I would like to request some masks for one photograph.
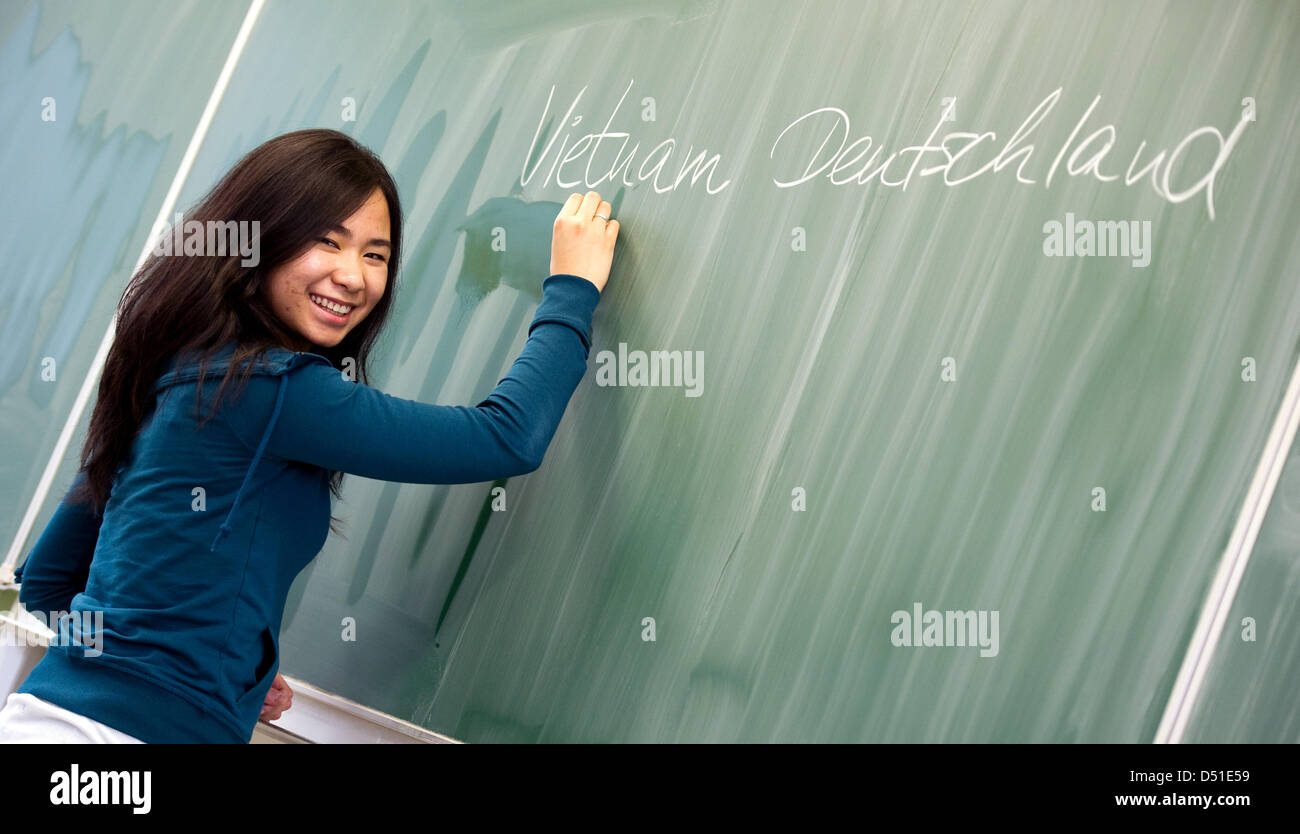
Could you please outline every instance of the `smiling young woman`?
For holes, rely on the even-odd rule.
[[[273,270],[268,279],[267,290],[270,306],[279,319],[301,336],[300,349],[308,351],[334,347],[371,312],[385,293],[388,277],[388,262],[392,249],[388,204],[381,189],[376,188],[359,210],[342,223],[329,229],[297,257]]]
[[[260,261],[245,267],[238,255],[150,255],[124,293],[76,479],[17,575],[22,604],[72,633],[69,641],[56,641],[0,712],[0,741],[76,738],[88,741],[247,742],[259,718],[273,720],[290,706],[292,694],[278,672],[280,622],[292,580],[318,554],[331,528],[330,495],[338,496],[343,473],[410,483],[470,484],[537,470],[573,392],[587,369],[593,313],[608,278],[619,225],[598,193],[571,194],[554,222],[550,271],[522,353],[491,395],[472,408],[421,403],[384,394],[368,384],[367,360],[393,306],[402,244],[402,214],[396,187],[381,160],[341,132],[308,129],[271,139],[242,159],[186,217],[202,222],[258,222]],[[210,375],[222,377],[214,396],[205,382]],[[95,635],[77,625],[94,621]]]

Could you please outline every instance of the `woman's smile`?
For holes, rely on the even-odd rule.
[[[337,302],[315,294],[309,294],[309,297],[321,311],[323,317],[328,323],[345,324],[350,312],[356,305]]]

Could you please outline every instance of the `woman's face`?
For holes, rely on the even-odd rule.
[[[382,297],[386,289],[390,252],[390,219],[386,200],[379,189],[375,189],[364,205],[335,229],[327,231],[300,255],[274,269],[269,275],[267,291],[272,309],[282,322],[303,340],[296,348],[308,352],[335,346],[355,327],[362,322]],[[340,313],[321,307],[321,300],[347,308]]]

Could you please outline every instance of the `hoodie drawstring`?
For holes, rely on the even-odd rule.
[[[231,531],[231,522],[242,500],[243,493],[250,483],[280,413],[288,378],[287,373],[280,375],[280,383],[274,408],[272,414],[253,458],[252,463],[238,492],[231,509],[225,521],[220,528],[209,551],[215,551],[222,538]]]

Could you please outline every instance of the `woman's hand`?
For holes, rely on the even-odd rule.
[[[265,702],[260,715],[260,720],[272,721],[281,717],[282,713],[290,708],[293,696],[292,691],[281,674],[277,674],[267,694]]]
[[[606,221],[596,213],[608,218],[612,211],[611,203],[601,200],[598,191],[588,191],[585,196],[575,193],[571,194],[557,216],[554,224],[550,274],[571,274],[590,280],[601,293],[607,281],[611,266],[614,248],[620,223],[613,219]]]

